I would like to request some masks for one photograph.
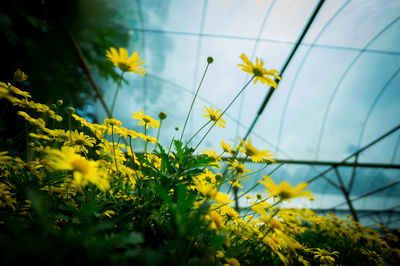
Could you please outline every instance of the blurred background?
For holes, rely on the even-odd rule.
[[[275,182],[287,181],[293,185],[308,181],[316,200],[294,200],[286,206],[311,208],[320,213],[334,212],[341,217],[347,213],[369,227],[380,223],[392,228],[400,228],[400,87],[400,0],[329,0],[325,1],[307,0],[118,0],[111,1],[91,0],[58,1],[44,0],[4,0],[0,12],[0,34],[2,48],[1,81],[9,81],[16,69],[20,68],[31,77],[20,87],[29,91],[37,101],[50,104],[62,98],[66,106],[76,106],[78,114],[91,121],[101,123],[107,114],[94,87],[100,90],[105,103],[110,107],[120,72],[105,58],[105,50],[112,46],[127,48],[130,53],[137,51],[145,62],[147,73],[144,77],[128,72],[118,96],[114,117],[122,121],[124,127],[139,131],[143,131],[131,117],[133,112],[143,111],[156,119],[160,111],[168,113],[160,132],[160,142],[167,147],[173,137],[179,138],[192,100],[207,64],[207,56],[213,56],[214,62],[209,67],[188,123],[183,140],[188,140],[207,120],[203,115],[203,105],[223,110],[251,77],[236,65],[241,63],[240,54],[245,53],[253,62],[256,57],[262,58],[267,69],[284,70],[278,89],[274,92],[249,135],[254,146],[261,150],[269,150],[276,155],[277,161],[251,177],[243,191],[255,184],[268,173]],[[198,152],[209,148],[221,153],[221,139],[232,145],[247,133],[270,89],[259,83],[250,85],[225,114],[226,128],[214,128],[199,147]],[[2,120],[1,133],[4,139],[14,130],[5,126]],[[254,171],[263,168],[263,164],[249,163],[245,165]],[[142,142],[134,143],[137,151],[143,151]],[[196,145],[204,134],[204,130],[191,144]],[[254,194],[262,192],[262,187],[256,187]],[[156,137],[157,131],[153,130],[149,133]],[[247,203],[245,199],[240,202],[242,206]]]

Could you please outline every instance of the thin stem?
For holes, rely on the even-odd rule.
[[[69,135],[70,141],[72,144],[72,136],[71,121],[71,117],[72,116],[68,115],[68,119],[69,131]]]
[[[117,85],[114,96],[111,108],[111,115],[110,119],[113,115],[113,113],[115,105],[116,100],[119,90],[121,86],[122,79],[125,72],[123,70],[120,76],[119,81],[117,84]]]
[[[28,123],[25,119],[25,123],[26,137],[26,158],[27,162],[29,158],[29,140],[28,133],[29,135],[28,127]]]
[[[194,97],[191,104],[189,111],[187,115],[183,129],[181,134],[180,141],[182,141],[183,136],[188,120],[192,109],[196,98],[197,98],[198,93],[204,79],[206,73],[210,64],[208,62],[207,65],[200,82]]]
[[[170,144],[168,152],[168,157],[169,155],[171,150],[172,144],[174,140],[175,136],[173,136],[173,137]]]
[[[52,125],[52,130],[54,130],[56,120],[54,117]],[[59,108],[58,105],[55,111],[55,114],[56,116]]]
[[[196,135],[204,128],[212,121],[210,120],[200,128],[189,140],[186,144],[187,145],[191,142]]]
[[[147,136],[147,121],[145,124],[144,134]],[[145,154],[147,154],[147,143],[148,143],[146,139],[145,141]]]
[[[160,125],[158,129],[157,137],[157,141],[159,138],[162,125],[162,121],[164,120],[160,120]]]
[[[114,138],[113,129],[113,125],[111,124],[112,133],[111,135],[112,139],[112,143],[113,151],[114,159],[116,167],[117,173],[118,171],[118,166],[116,156],[114,144]]]
[[[215,122],[215,124],[216,124],[231,106],[242,93],[255,77],[254,75],[244,86],[230,103],[221,114]],[[198,147],[209,133],[212,129],[214,125],[209,128],[209,129],[200,141],[195,148],[195,151]]]

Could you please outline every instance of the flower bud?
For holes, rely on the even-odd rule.
[[[66,111],[65,111],[68,116],[73,116],[71,115],[75,113],[75,108],[71,107],[66,108]]]
[[[53,110],[57,109],[57,105],[56,104],[52,104],[51,103],[50,108]]]
[[[178,131],[180,129],[177,127],[175,127],[175,130]]]
[[[59,99],[57,102],[57,106],[62,106],[63,104],[63,100]]]
[[[213,62],[213,57],[209,56],[207,59],[208,64],[214,63]]]
[[[160,112],[158,116],[160,120],[164,120],[167,116],[168,115],[164,112]]]

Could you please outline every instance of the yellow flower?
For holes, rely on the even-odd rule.
[[[204,154],[211,158],[213,158],[215,162],[218,162],[222,160],[221,156],[217,155],[215,151],[214,150],[210,150],[208,147],[206,151],[202,151],[202,154]]]
[[[225,259],[228,265],[231,266],[239,266],[241,265],[237,259],[235,258],[228,258],[230,259]]]
[[[222,140],[221,142],[221,146],[224,152],[231,153],[232,149],[230,145],[226,143]]]
[[[138,133],[133,130],[129,130],[123,127],[117,127],[115,130],[115,134],[119,134],[120,137],[125,137],[129,136],[130,137],[133,139],[136,139],[134,138],[138,137]]]
[[[270,158],[268,158],[274,156],[268,151],[267,150],[263,151],[257,149],[251,144],[251,140],[249,138],[247,143],[244,141],[241,142],[241,146],[243,146],[245,151],[246,156],[250,156],[253,162],[259,162],[264,160],[265,159],[274,162],[274,160]]]
[[[110,218],[113,218],[111,217],[116,214],[115,213],[113,210],[105,210],[107,211],[103,212],[104,215]]]
[[[86,153],[88,153],[88,151],[86,147],[85,146],[89,147],[93,147],[96,142],[97,141],[93,138],[84,134],[83,132],[78,132],[76,129],[75,131],[71,131],[70,137],[71,135],[71,140],[66,141],[64,144],[65,145],[77,146],[75,148],[76,151],[83,151]]]
[[[226,121],[224,119],[220,118],[222,115],[222,113],[220,113],[220,110],[213,111],[215,110],[211,107],[208,107],[204,106],[204,110],[208,113],[207,114],[203,114],[204,117],[208,117],[211,119],[209,120],[214,122],[214,127],[218,123],[219,126],[225,128]]]
[[[122,71],[127,72],[133,72],[143,76],[146,72],[146,68],[138,68],[146,61],[139,62],[141,58],[139,57],[137,52],[134,52],[129,58],[128,51],[124,48],[119,48],[119,54],[118,51],[113,47],[110,48],[110,49],[106,51],[106,55],[109,61],[111,61],[115,66],[119,67]]]
[[[157,138],[152,137],[148,135],[146,135],[140,132],[138,132],[137,131],[136,136],[147,142],[154,143],[156,143],[158,141]]]
[[[33,133],[32,132],[30,133],[29,134],[30,137],[49,141],[52,139],[46,135],[42,134],[39,134]]]
[[[237,181],[230,181],[230,183],[231,183],[233,188],[236,189],[243,188],[243,186],[239,183],[238,179]]]
[[[0,164],[4,164],[13,159],[12,158],[12,157],[7,155],[8,151],[3,151],[1,152],[0,153]]]
[[[8,87],[10,91],[17,95],[23,96],[23,97],[27,98],[31,98],[31,94],[28,92],[21,90],[18,88],[13,86],[9,83],[8,82]]]
[[[209,199],[214,200],[221,204],[230,203],[233,201],[229,199],[229,195],[222,193],[215,189],[211,184],[207,184],[204,182],[196,182],[195,180],[195,187],[197,190],[199,192]]]
[[[244,177],[247,177],[247,180],[249,180],[249,178],[246,173],[247,172],[251,172],[251,170],[249,169],[245,169],[245,165],[244,164],[240,164],[236,159],[232,162],[233,161],[228,161],[228,164],[232,166],[227,167],[236,173],[240,179],[240,181],[241,183],[244,179]]]
[[[53,149],[46,158],[49,162],[50,167],[55,170],[71,170],[73,173],[73,177],[76,184],[81,187],[85,186],[90,182],[96,185],[100,190],[104,191],[110,187],[109,181],[106,172],[101,169],[96,161],[88,160],[84,157],[76,153],[72,147],[62,146],[61,150]]]
[[[26,120],[32,124],[36,126],[43,131],[47,133],[51,132],[50,131],[47,127],[46,129],[45,121],[41,118],[36,119],[31,117],[30,115],[23,111],[18,111],[17,114],[25,118],[25,120]]]
[[[154,128],[159,128],[160,124],[160,121],[156,120],[149,116],[144,114],[144,113],[141,109],[140,112],[133,113],[132,116],[133,119],[137,119],[140,120],[138,124],[140,126],[146,126],[146,129],[150,126]]]
[[[262,83],[272,87],[277,88],[277,83],[269,77],[267,76],[271,76],[279,80],[281,79],[281,77],[277,75],[278,71],[273,69],[271,70],[266,70],[263,66],[263,62],[261,58],[260,61],[257,57],[256,59],[256,63],[254,64],[249,60],[245,54],[242,54],[240,57],[243,61],[246,64],[238,64],[238,66],[242,67],[242,70],[251,74],[253,74],[255,84],[258,80]]]
[[[19,69],[17,69],[14,74],[14,80],[18,82],[20,82],[24,81],[28,79],[28,75],[23,72]]]
[[[339,254],[339,252],[337,251],[330,252],[324,249],[322,249],[316,248],[317,251],[312,252],[316,255],[314,255],[314,259],[319,259],[321,263],[332,264],[336,263],[335,262],[335,259],[332,257],[335,256],[337,257]]]
[[[219,213],[215,211],[211,211],[206,218],[207,218],[211,221],[210,228],[211,229],[215,229],[221,227],[223,225],[223,221],[222,218]]]
[[[272,197],[278,198],[281,200],[286,200],[297,197],[305,197],[310,196],[313,194],[311,192],[307,191],[302,191],[303,189],[307,187],[308,183],[302,183],[297,186],[293,188],[292,188],[290,184],[286,182],[285,181],[280,183],[279,185],[275,185],[275,184],[271,178],[267,176],[263,176],[265,180],[260,180],[259,183],[263,184],[268,190],[268,191]]]
[[[53,129],[55,130],[51,130],[47,133],[52,137],[57,141],[60,142],[68,141],[69,140],[69,136],[67,132],[68,131],[66,131],[62,129]]]
[[[0,183],[0,208],[6,208],[7,206],[12,208],[14,210],[16,209],[15,205],[17,204],[16,197],[15,199],[15,194],[10,191],[10,187],[3,183]]]
[[[104,118],[103,125],[110,126],[121,126],[122,124],[123,123],[118,120],[113,118],[108,119],[110,118],[106,118],[105,120]]]

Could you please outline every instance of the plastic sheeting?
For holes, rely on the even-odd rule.
[[[340,162],[345,158],[400,124],[400,45],[400,2],[396,0],[325,1],[285,72],[280,83],[249,137],[258,149],[268,149],[278,157],[284,159]],[[129,31],[131,38],[129,50],[137,50],[146,61],[145,66],[148,71],[145,77],[132,74],[126,75],[128,82],[120,91],[115,117],[121,120],[126,127],[141,130],[131,118],[131,113],[141,110],[155,118],[162,110],[169,116],[163,123],[160,138],[161,144],[168,145],[173,135],[179,139],[181,131],[175,132],[175,127],[182,129],[190,104],[206,65],[207,56],[213,56],[214,62],[209,68],[195,104],[183,139],[187,140],[208,120],[201,116],[203,105],[224,109],[251,77],[236,65],[242,62],[239,57],[244,52],[252,61],[257,57],[264,59],[266,69],[280,70],[286,61],[318,2],[314,0],[250,0],[216,0],[126,1],[121,0],[111,2],[119,13],[121,22],[125,26],[119,30]],[[396,210],[400,204],[400,186],[395,183],[400,180],[399,169],[357,168],[350,196],[364,223],[373,224],[373,210]],[[226,128],[214,128],[200,146],[198,152],[208,147],[221,152],[220,140],[232,143],[246,133],[269,89],[263,84],[251,84],[226,113],[224,118],[227,122]],[[357,162],[391,164],[400,164],[400,135],[397,131],[360,154]],[[320,177],[308,187],[315,193],[317,201],[300,201],[299,205],[317,209],[329,209],[345,201],[343,193]],[[270,176],[276,181],[286,180],[294,185],[309,180],[329,167],[285,164]],[[99,83],[105,91],[105,97],[110,105],[115,85],[99,79]],[[345,184],[350,184],[353,167],[338,167]],[[276,165],[272,165],[252,177],[254,183]],[[391,188],[357,199],[356,198],[393,183]],[[325,176],[338,184],[334,170]],[[105,113],[98,104],[97,111],[99,117],[104,118]],[[399,227],[399,222],[394,219],[389,226]],[[142,151],[141,143],[135,143],[136,150]],[[204,131],[191,144],[197,144]],[[348,205],[344,204],[337,208],[348,209]]]

